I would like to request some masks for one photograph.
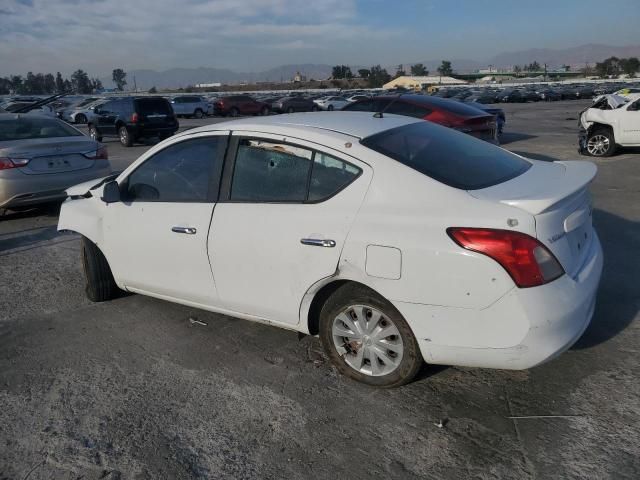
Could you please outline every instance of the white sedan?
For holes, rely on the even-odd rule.
[[[329,111],[340,110],[345,106],[351,104],[348,100],[343,97],[337,96],[330,96],[314,100],[314,102],[320,109]]]
[[[110,300],[121,289],[319,336],[328,356],[343,374],[371,385],[390,387],[409,382],[423,363],[526,370],[567,350],[584,332],[592,316],[603,263],[600,243],[592,224],[589,185],[597,171],[590,162],[541,162],[524,158],[460,132],[409,117],[358,112],[340,112],[250,118],[188,130],[151,148],[116,178],[79,185],[68,190],[69,199],[62,206],[58,229],[81,233],[87,296],[94,301]]]

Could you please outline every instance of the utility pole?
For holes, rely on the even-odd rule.
[[[137,87],[135,74],[133,75],[134,85],[134,92],[137,93]]]
[[[544,63],[544,80],[546,83],[547,79],[547,63]]]

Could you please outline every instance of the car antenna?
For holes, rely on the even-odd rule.
[[[387,111],[403,94],[404,93],[400,93],[390,102],[381,110],[374,113],[373,117],[376,118],[383,118],[383,113]]]

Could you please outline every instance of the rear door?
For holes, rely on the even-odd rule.
[[[102,133],[109,134],[116,134],[115,121],[118,115],[117,110],[117,101],[113,101],[109,101],[103,104],[99,108],[99,113],[97,113],[97,117],[96,121],[98,128]]]
[[[235,132],[230,149],[231,163],[226,167],[221,199],[214,212],[209,241],[209,253],[221,302],[229,310],[272,321],[293,324],[298,324],[300,304],[305,293],[312,285],[335,272],[346,237],[373,175],[369,166],[354,159],[301,140],[248,132]]]
[[[109,258],[114,275],[130,290],[206,306],[218,305],[216,289],[207,253],[207,240],[211,218],[215,207],[228,132],[208,132],[178,139],[150,156],[120,182],[123,200],[109,205],[103,219],[105,255]]]

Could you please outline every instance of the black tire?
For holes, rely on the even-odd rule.
[[[322,307],[320,314],[319,336],[325,352],[335,366],[343,375],[371,386],[387,388],[398,387],[411,381],[415,376],[423,364],[423,359],[417,342],[411,329],[398,310],[390,303],[368,288],[354,283],[347,283],[335,291]],[[354,305],[362,305],[378,310],[396,326],[402,340],[403,350],[402,359],[396,369],[385,375],[375,376],[363,373],[351,367],[345,360],[346,355],[352,355],[339,353],[333,341],[332,327],[334,319],[342,312]]]
[[[129,131],[126,126],[122,125],[118,128],[118,133],[119,139],[121,144],[126,147],[130,147],[132,146],[134,142],[133,137]]]
[[[270,113],[270,109],[266,106],[262,108],[261,113],[262,116],[268,116]]]
[[[194,112],[194,117],[198,119],[202,119],[204,116],[204,111],[198,108]]]
[[[288,114],[294,113],[294,109],[293,107],[289,107],[286,109],[286,113],[290,113]]]
[[[230,109],[229,114],[232,117],[237,117],[239,114],[239,110],[235,107],[234,107]]]
[[[89,133],[89,136],[94,140],[98,142],[101,142],[103,137],[96,127],[93,125],[89,125],[88,129]]]
[[[314,112],[318,111],[319,109],[317,105],[313,105],[311,111]]]
[[[329,105],[327,109],[329,110],[327,111],[332,111],[334,110],[334,106],[333,105]]]
[[[86,124],[88,120],[85,114],[77,114],[75,118],[75,123],[80,124]]]
[[[116,284],[107,261],[103,254],[95,244],[85,237],[82,237],[81,257],[85,279],[85,292],[88,299],[93,302],[101,302],[113,299],[118,295],[119,290]]]
[[[174,134],[159,134],[158,137],[160,141],[162,141],[166,139],[171,137]]]
[[[607,157],[612,156],[615,152],[617,147],[615,143],[613,132],[610,128],[602,127],[595,127],[589,134],[586,140],[585,151],[587,155],[595,157]],[[600,148],[599,144],[600,140],[602,143]]]

